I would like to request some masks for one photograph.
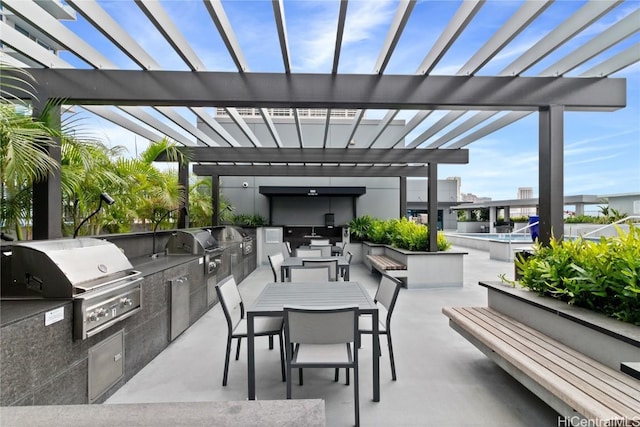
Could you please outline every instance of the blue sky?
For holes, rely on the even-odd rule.
[[[600,195],[640,192],[640,64],[635,64],[610,76],[627,78],[627,108],[614,112],[566,112],[565,117],[565,195],[592,194]],[[500,199],[516,198],[518,187],[533,187],[538,194],[538,114],[531,115],[469,145],[470,161],[467,165],[440,165],[438,177],[461,176],[463,192]],[[339,0],[285,0],[284,5],[292,68],[293,72],[326,73],[331,71]],[[397,1],[364,0],[349,2],[339,73],[372,73],[397,6]],[[270,0],[248,1],[222,1],[251,72],[280,72],[284,70]],[[460,1],[418,1],[385,72],[389,74],[413,74],[460,5]],[[161,1],[209,71],[236,71],[235,66],[201,0]],[[455,74],[504,22],[522,5],[522,1],[489,0],[431,74]],[[132,1],[98,1],[107,12],[141,44],[164,69],[183,70],[189,69]],[[479,71],[477,75],[496,75],[547,33],[583,5],[583,1],[559,0],[546,9],[534,22]],[[522,74],[533,77],[596,35],[640,7],[639,0],[628,0]],[[64,23],[122,69],[139,69],[135,64],[79,16],[77,21]],[[145,140],[98,118],[90,118],[95,134],[104,138],[114,145],[125,145],[131,155],[147,146]],[[603,60],[639,42],[640,34],[636,33],[565,75],[577,76]],[[424,123],[406,137],[409,142],[447,112],[434,112]],[[87,64],[69,54],[63,54],[63,58],[80,68],[88,68]],[[416,112],[404,110],[396,118],[409,120]],[[452,129],[447,127],[427,141],[427,145]],[[368,111],[367,117],[382,117],[386,111]],[[195,116],[183,109],[178,110],[195,123]]]

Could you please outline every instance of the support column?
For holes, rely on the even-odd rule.
[[[563,238],[564,221],[563,216],[564,203],[563,176],[563,157],[564,153],[563,122],[564,106],[558,105],[554,105],[539,109],[539,240],[544,245],[549,245],[552,238],[559,240]]]
[[[400,196],[399,205],[399,218],[405,217],[407,213],[407,177],[399,177],[399,187],[400,193],[399,198]]]
[[[428,166],[427,198],[428,214],[429,242],[429,252],[438,252],[437,241],[437,226],[438,212],[437,207],[438,203],[437,196],[437,163],[429,163]]]
[[[211,178],[212,184],[211,189],[212,187],[212,195],[211,193],[212,201],[212,226],[219,225],[220,201],[220,194],[219,175],[212,175]]]
[[[185,210],[180,208],[178,212],[179,212],[177,228],[183,229],[189,227],[188,209],[189,205],[189,163],[187,160],[178,162],[178,177],[179,183],[182,187],[180,191],[183,201],[182,206],[186,208],[187,215],[185,215]]]
[[[498,214],[497,216],[498,211],[498,207],[489,207],[489,232],[492,233],[496,233],[496,225]]]
[[[62,237],[62,204],[61,181],[60,168],[49,173],[46,180],[33,184],[33,233],[32,235],[34,240],[54,239]],[[61,147],[59,138],[52,138],[52,144],[46,148],[49,155],[59,166],[61,163]],[[40,93],[40,100],[32,99],[33,117],[36,118],[42,113],[48,101],[47,97]],[[51,123],[48,124],[55,128],[60,128],[60,106],[50,109],[51,117]]]

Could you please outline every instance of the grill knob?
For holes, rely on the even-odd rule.
[[[96,312],[92,312],[88,313],[88,320],[91,321],[96,321],[98,320],[98,316]]]
[[[108,311],[104,308],[99,308],[96,312],[97,318],[107,317],[108,315]]]
[[[124,297],[120,299],[120,304],[123,308],[124,307],[132,305],[132,301],[130,298]]]

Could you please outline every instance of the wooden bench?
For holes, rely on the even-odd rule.
[[[555,410],[573,425],[581,418],[598,422],[597,426],[637,426],[640,422],[640,382],[621,372],[612,369],[513,319],[487,307],[446,307],[441,310],[450,320],[450,326],[458,332]]]
[[[365,255],[371,264],[371,266],[382,273],[385,273],[393,277],[406,277],[407,266],[389,257],[382,255]]]

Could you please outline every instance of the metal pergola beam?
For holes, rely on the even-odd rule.
[[[358,75],[253,73],[240,75],[236,73],[217,72],[101,70],[56,69],[34,69],[30,72],[38,83],[37,89],[42,89],[50,97],[67,99],[70,104],[94,105],[213,106],[308,108],[438,109],[505,109],[534,111],[548,105],[564,105],[566,111],[579,110],[614,110],[626,106],[626,80],[610,78],[498,77],[375,75]]]
[[[291,177],[426,177],[428,174],[428,166],[422,166],[310,166],[266,165],[255,166],[253,165],[193,165],[193,173],[199,176],[210,176],[214,175],[223,176],[276,176],[280,177],[284,176]]]
[[[184,147],[180,149],[190,162],[232,162],[281,163],[352,164],[368,164],[429,163],[462,164],[468,163],[468,149],[454,150],[443,149],[437,150],[420,149],[414,150],[393,149],[319,148],[306,148],[302,149],[288,148],[266,148],[238,147],[234,148],[224,147],[215,148],[203,147]],[[162,153],[155,161],[166,161],[166,156]]]

